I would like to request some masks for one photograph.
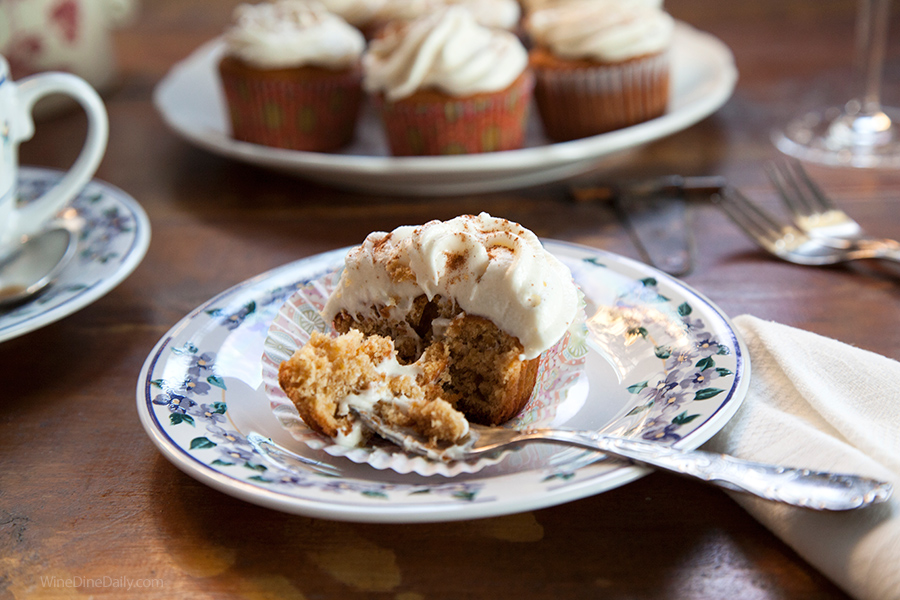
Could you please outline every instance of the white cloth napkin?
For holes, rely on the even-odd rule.
[[[892,498],[883,504],[845,512],[817,512],[758,499],[741,493],[732,497],[759,521],[851,596],[859,600],[900,600],[900,362],[819,335],[743,314],[733,320],[749,349],[751,368],[749,392],[738,412],[703,448],[761,462],[864,475],[892,482],[895,488]]]

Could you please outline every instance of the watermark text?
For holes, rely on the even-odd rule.
[[[40,583],[42,587],[57,588],[112,588],[122,590],[128,590],[144,588],[164,588],[164,580],[157,578],[133,578],[125,576],[115,577],[110,576],[94,577],[70,576],[72,577],[40,576]]]

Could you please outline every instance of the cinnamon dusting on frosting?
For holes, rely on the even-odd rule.
[[[520,225],[482,213],[478,215],[467,215],[444,222],[432,221],[423,225],[399,227],[389,234],[381,232],[370,234],[363,244],[349,252],[339,286],[323,310],[323,317],[331,323],[341,313],[363,316],[377,306],[391,313],[407,315],[414,301],[422,296],[429,301],[439,296],[455,299],[466,314],[484,317],[521,342],[525,357],[534,358],[561,338],[574,320],[581,302],[580,295],[567,268],[544,249],[535,234]]]

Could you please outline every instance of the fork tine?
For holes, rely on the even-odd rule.
[[[774,163],[769,161],[764,168],[769,179],[791,212],[798,217],[809,217],[817,212],[814,202],[810,202],[809,195],[802,190],[798,182],[798,178],[792,173],[787,163],[783,162]]]
[[[788,169],[793,175],[793,179],[798,187],[803,186],[807,191],[806,197],[810,200],[810,206],[818,206],[818,212],[820,212],[836,209],[836,205],[821,189],[810,177],[799,161],[790,161]]]
[[[747,215],[738,206],[719,197],[722,201],[719,202],[720,205],[733,222],[739,226],[744,232],[764,246],[768,247],[771,237],[764,228],[761,228]]]
[[[740,226],[746,233],[764,245],[768,249],[783,236],[783,225],[762,209],[757,206],[735,188],[727,187],[718,195],[719,203],[736,224]]]

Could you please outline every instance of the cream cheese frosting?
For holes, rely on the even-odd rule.
[[[513,30],[518,26],[521,15],[521,8],[517,0],[442,0],[449,5],[458,5],[464,7],[472,13],[476,21],[483,26],[509,30]]]
[[[517,26],[521,15],[521,9],[517,0],[374,0],[380,4],[376,14],[377,19],[383,22],[387,22],[395,20],[410,21],[434,12],[445,6],[461,6],[470,11],[477,22],[482,26],[511,30]]]
[[[353,315],[371,315],[374,305],[402,317],[409,311],[415,298],[424,293],[429,300],[438,295],[455,299],[464,313],[487,318],[503,331],[517,338],[524,347],[523,359],[535,358],[558,341],[575,322],[582,303],[581,295],[567,267],[545,250],[533,232],[513,222],[482,213],[476,216],[466,215],[444,222],[432,221],[420,226],[401,226],[392,232],[374,232],[348,254],[339,284],[325,305],[321,315],[330,323],[342,309]]]
[[[563,3],[533,12],[527,20],[526,28],[535,43],[548,49],[558,56],[570,59],[586,58],[603,62],[618,62],[641,56],[663,52],[669,47],[674,29],[674,20],[669,14],[654,6],[636,1],[606,0],[582,0]]]
[[[417,364],[401,365],[394,354],[375,366],[378,377],[368,382],[368,386],[344,397],[338,402],[337,416],[350,416],[348,429],[339,429],[334,441],[341,446],[350,447],[360,447],[366,439],[367,427],[351,414],[351,409],[371,414],[376,413],[376,405],[380,402],[388,402],[406,412],[416,400],[403,395],[394,394],[391,389],[392,379],[407,379],[414,382],[422,370]],[[451,411],[463,436],[468,432],[469,424],[463,415],[457,411]]]
[[[387,0],[319,0],[324,7],[329,11],[339,16],[355,27],[364,27],[370,24],[379,14],[387,3]]]
[[[364,28],[373,24],[382,24],[394,21],[411,21],[451,5],[460,5],[470,10],[478,23],[485,26],[511,30],[518,26],[521,10],[518,0],[305,0],[313,2],[319,2],[329,11],[339,16],[357,28]]]
[[[446,3],[442,0],[379,0],[380,6],[376,18],[382,22],[386,22],[395,20],[410,21],[439,9]]]
[[[528,61],[527,51],[515,35],[507,31],[488,28],[478,24],[471,12],[460,6],[451,6],[416,20],[403,27],[389,29],[384,36],[373,41],[363,58],[365,88],[371,93],[382,93],[391,102],[407,97],[420,89],[433,88],[453,96],[465,96],[478,93],[499,91],[511,85],[527,67]]]
[[[521,0],[523,8],[529,13],[537,10],[571,3],[581,2],[585,0]],[[651,7],[661,9],[663,8],[663,0],[610,0],[623,5]]]
[[[275,2],[239,5],[234,12],[234,25],[224,34],[229,53],[250,65],[263,69],[290,68],[309,65],[334,69],[342,69],[354,65],[360,58],[365,48],[365,39],[360,32],[338,16],[329,12],[321,4],[300,0],[280,0]]]

